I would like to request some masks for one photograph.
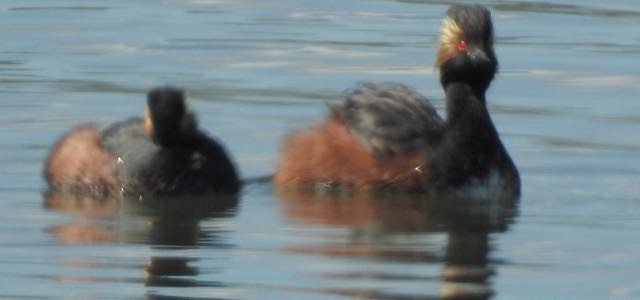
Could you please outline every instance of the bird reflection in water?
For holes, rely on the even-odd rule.
[[[219,195],[204,197],[176,197],[139,201],[139,199],[117,198],[102,198],[98,199],[75,194],[48,192],[45,196],[45,204],[46,208],[72,215],[75,221],[50,227],[46,230],[60,243],[73,244],[95,244],[106,243],[129,244],[147,244],[163,253],[163,256],[150,256],[144,264],[135,264],[135,268],[142,268],[146,276],[141,282],[148,286],[178,287],[193,286],[219,286],[219,283],[200,282],[193,279],[200,272],[190,264],[197,259],[178,255],[170,255],[172,250],[181,250],[198,247],[204,240],[218,242],[215,238],[200,230],[200,222],[205,219],[231,217],[235,214],[238,202],[236,195]],[[97,281],[117,279],[72,277],[74,278],[55,278],[59,280]],[[81,262],[73,266],[83,268],[100,268],[101,263]],[[135,283],[141,280],[132,279]]]
[[[507,231],[517,215],[518,199],[467,199],[406,194],[330,191],[324,190],[320,195],[317,191],[294,189],[278,189],[284,216],[293,223],[346,228],[352,232],[347,241],[311,246],[289,247],[283,251],[306,255],[336,256],[359,260],[363,259],[395,263],[422,263],[426,265],[442,265],[441,273],[433,276],[416,276],[408,274],[373,273],[366,271],[344,274],[323,274],[322,277],[340,280],[348,279],[397,280],[424,280],[440,282],[440,291],[430,295],[405,294],[378,288],[340,288],[310,289],[306,291],[361,298],[382,299],[486,299],[495,294],[491,283],[495,265],[489,258],[492,248],[490,234]],[[399,238],[414,234],[417,239],[407,245],[407,239]],[[432,245],[439,237],[445,237],[443,245]]]

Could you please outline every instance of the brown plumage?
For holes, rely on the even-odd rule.
[[[422,170],[426,169],[427,163],[422,156],[414,152],[383,158],[374,157],[366,147],[349,132],[344,121],[339,114],[334,113],[328,120],[314,127],[295,132],[288,137],[284,147],[281,161],[274,179],[277,185],[289,185],[338,184],[361,189],[368,189],[376,187],[411,189],[421,188],[425,181],[425,175]]]
[[[117,159],[114,155],[103,150],[98,129],[91,125],[83,125],[73,129],[64,136],[60,140],[53,148],[48,158],[44,172],[45,178],[51,187],[71,191],[98,193],[105,193],[118,188],[120,184],[116,171],[116,165]]]

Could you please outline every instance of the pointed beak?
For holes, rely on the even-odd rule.
[[[468,49],[467,54],[471,61],[476,64],[486,63],[490,63],[492,61],[491,60],[484,50],[483,50],[479,47],[475,47]]]

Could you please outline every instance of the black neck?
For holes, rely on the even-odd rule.
[[[154,122],[154,141],[158,144],[164,147],[175,147],[177,146],[187,148],[197,147],[201,140],[201,136],[195,116],[188,115],[183,117],[178,122],[172,119],[162,122]]]
[[[471,177],[480,177],[486,175],[489,169],[495,162],[496,156],[500,156],[503,147],[486,107],[484,94],[473,89],[471,85],[463,82],[453,82],[445,85],[447,118],[447,128],[437,148],[432,155],[432,172],[438,179],[436,184],[449,185],[461,184],[465,180]]]
[[[462,82],[453,82],[445,85],[447,121],[450,126],[459,126],[467,124],[475,128],[478,124],[492,123],[486,106],[485,89],[479,89],[469,84]]]
[[[179,147],[183,148],[190,149],[198,148],[202,141],[202,136],[197,132],[193,132],[189,132],[181,133],[172,134],[174,135],[160,137],[156,136],[155,140],[157,144],[163,147]]]

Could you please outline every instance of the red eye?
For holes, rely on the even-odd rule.
[[[465,41],[463,40],[462,40],[458,43],[457,48],[459,52],[466,52],[467,50],[467,45]]]

